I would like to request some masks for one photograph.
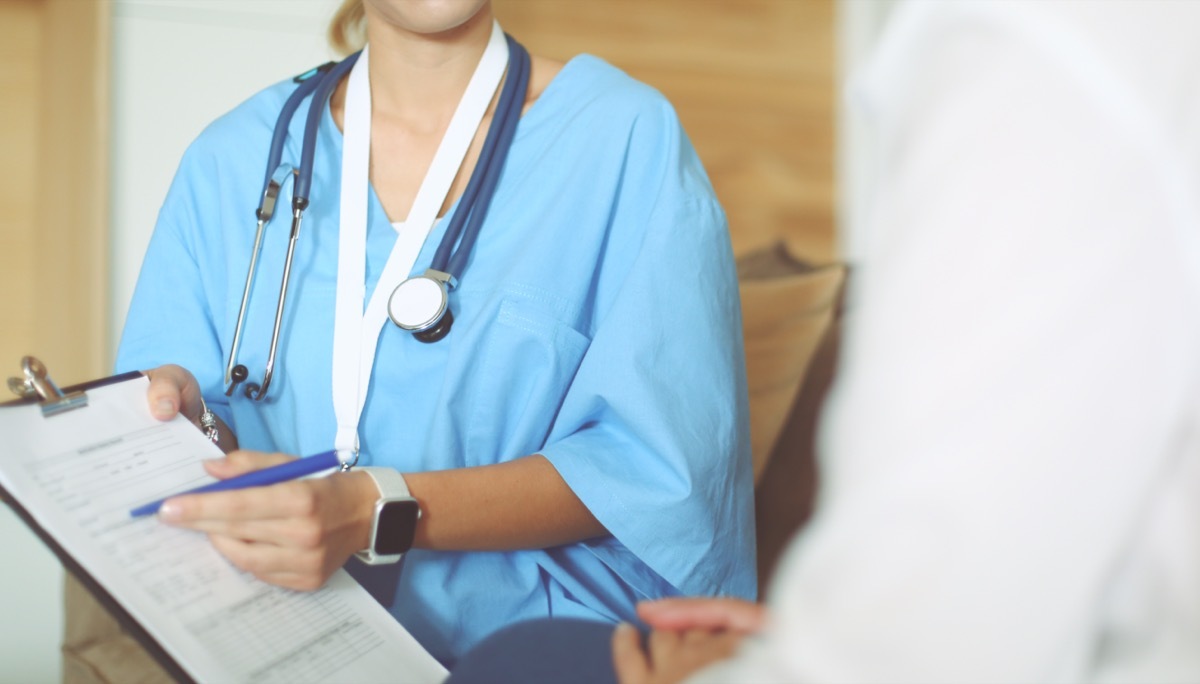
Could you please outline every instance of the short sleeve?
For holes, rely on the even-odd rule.
[[[626,267],[601,269],[599,289],[614,293],[602,306],[593,338],[564,401],[543,454],[617,541],[681,593],[755,597],[754,528],[744,360],[739,299],[726,219],[693,152],[672,111],[664,127],[635,133],[633,158],[626,164],[658,177],[628,179],[627,184],[645,187],[645,197],[623,200],[614,220],[632,224],[614,227],[613,234],[631,244]],[[628,554],[602,543],[588,546],[624,579],[636,585],[636,573],[628,567]]]
[[[201,138],[185,154],[160,211],[141,269],[124,327],[115,365],[117,371],[146,370],[171,363],[184,367],[196,377],[209,406],[227,422],[232,423],[227,399],[222,391],[223,379],[222,351],[211,301],[216,297],[226,269],[219,248],[203,244],[206,232],[214,240],[220,240],[219,231],[208,225],[218,214],[221,203],[215,183],[216,167]]]

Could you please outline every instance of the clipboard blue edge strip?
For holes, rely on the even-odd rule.
[[[142,371],[130,371],[123,373],[65,387],[60,390],[65,394],[80,391],[85,392],[89,390],[120,383],[143,376]],[[0,402],[0,407],[18,406],[39,403],[39,398],[22,398],[18,397],[4,402]]]

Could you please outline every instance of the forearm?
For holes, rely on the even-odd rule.
[[[608,533],[573,492],[551,464],[540,454],[498,464],[433,472],[404,473],[412,495],[420,502],[422,513],[414,545],[419,548],[446,550],[507,550],[548,547],[576,542]]]

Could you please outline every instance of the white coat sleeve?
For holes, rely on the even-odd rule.
[[[1036,37],[998,22],[925,20],[909,14],[904,40],[885,45],[891,59],[865,80],[868,107],[882,137],[881,174],[862,265],[854,271],[840,375],[824,419],[821,444],[822,492],[815,522],[790,549],[768,594],[772,617],[769,629],[734,658],[698,674],[694,682],[963,682],[1082,681],[1101,631],[1098,607],[1174,459],[1196,383],[1198,336],[1188,229],[1160,135],[1111,72],[1078,73],[1081,62],[1038,46]]]

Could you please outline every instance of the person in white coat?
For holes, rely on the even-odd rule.
[[[820,448],[823,488],[814,522],[793,542],[767,595],[765,620],[758,605],[728,600],[671,600],[641,605],[641,617],[656,629],[642,647],[633,628],[618,629],[613,641],[616,671],[623,682],[796,682],[1198,682],[1200,669],[1200,2],[910,2],[897,8],[866,68],[850,83],[854,111],[871,128],[877,143],[869,213],[850,229],[860,257],[851,280],[840,374],[823,419]]]

